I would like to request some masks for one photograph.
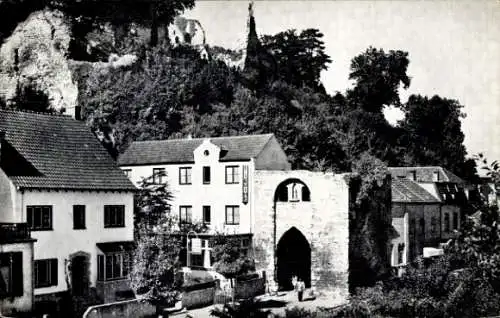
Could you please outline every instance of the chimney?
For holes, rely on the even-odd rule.
[[[187,137],[188,140],[191,140],[192,138],[192,134],[188,134]]]

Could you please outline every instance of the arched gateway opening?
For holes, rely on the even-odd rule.
[[[307,240],[301,232],[297,228],[293,227],[284,233],[278,243],[277,250],[277,279],[280,290],[289,290],[293,289],[292,280],[293,275],[303,280],[307,288],[309,288],[311,284],[311,249]]]

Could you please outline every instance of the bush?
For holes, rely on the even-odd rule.
[[[306,309],[302,308],[296,306],[290,309],[285,309],[285,317],[288,318],[311,318],[316,317],[316,313]]]
[[[241,282],[242,281],[246,281],[259,278],[260,277],[258,273],[246,273],[248,274],[241,275],[236,278],[236,280]]]
[[[298,307],[294,307],[290,309],[285,309],[285,318],[365,318],[378,317],[371,314],[369,310],[364,305],[360,306],[357,304],[350,304],[337,308],[331,309],[319,308],[313,311]]]
[[[223,318],[267,318],[270,312],[269,310],[264,311],[260,302],[253,299],[248,299],[235,304],[225,304],[222,309],[217,308],[217,307],[212,310],[210,314],[212,316]]]

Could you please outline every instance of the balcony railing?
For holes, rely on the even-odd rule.
[[[30,230],[27,223],[0,223],[0,242],[4,242],[17,241],[26,240],[31,238],[30,234]]]

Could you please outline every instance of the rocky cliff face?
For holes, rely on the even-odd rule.
[[[59,110],[64,109],[67,114],[74,114],[74,109],[77,102],[78,91],[77,84],[73,81],[67,58],[68,49],[70,40],[70,29],[61,13],[45,10],[32,13],[24,22],[20,23],[0,47],[0,98],[7,102],[15,97],[17,90],[29,85],[46,94],[49,98],[52,107]]]
[[[3,43],[0,48],[0,98],[8,104],[15,97],[17,92],[28,86],[42,92],[48,96],[51,107],[74,117],[79,92],[78,84],[85,80],[89,73],[96,71],[104,71],[109,68],[117,68],[133,64],[138,58],[132,54],[121,55],[111,54],[106,62],[75,61],[68,58],[69,46],[71,38],[70,27],[62,13],[55,11],[44,10],[32,13],[26,20],[18,25],[13,32]],[[89,37],[89,47],[97,46],[93,38]]]

